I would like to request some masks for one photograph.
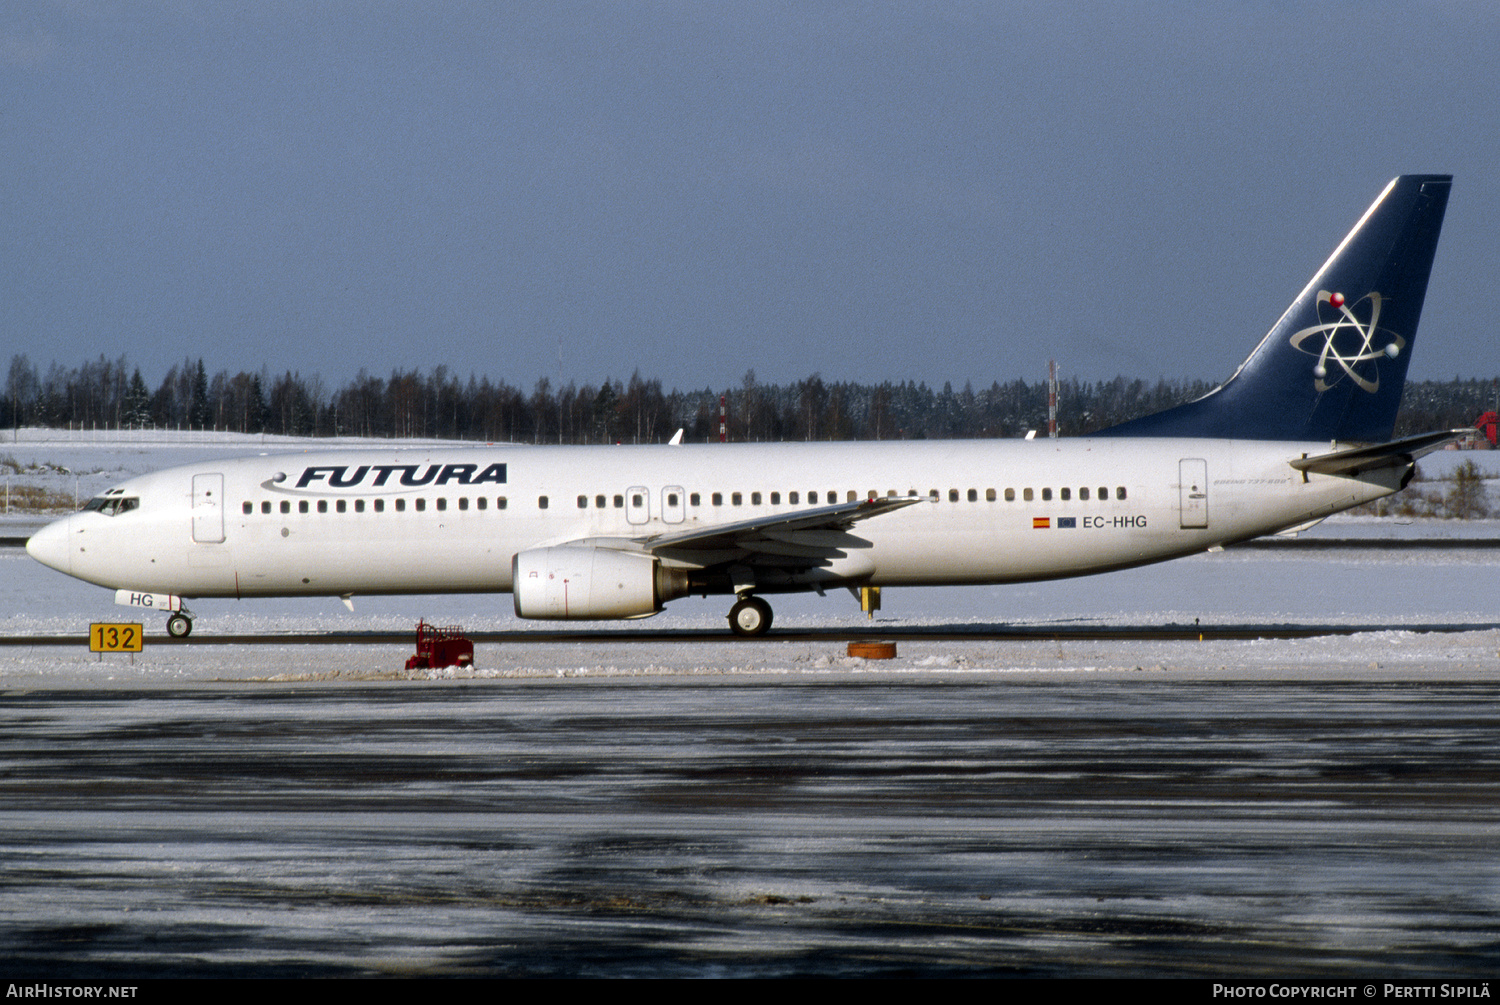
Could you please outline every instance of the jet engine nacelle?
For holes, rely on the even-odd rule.
[[[542,620],[621,619],[641,617],[656,613],[665,602],[688,594],[687,574],[684,570],[665,568],[650,555],[577,545],[565,545],[518,552],[512,562],[514,607],[517,617]]]

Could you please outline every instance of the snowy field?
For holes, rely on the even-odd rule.
[[[835,644],[757,640],[707,639],[700,643],[584,642],[480,645],[471,677],[688,675],[969,674],[1165,674],[1195,678],[1492,679],[1500,672],[1500,617],[1495,598],[1500,550],[1388,551],[1381,540],[1421,537],[1500,538],[1500,521],[1449,521],[1335,517],[1304,536],[1372,539],[1369,551],[1229,552],[1197,556],[1154,567],[1075,580],[1005,587],[886,590],[883,609],[871,625],[848,593],[773,597],[777,626],[861,629],[1024,625],[1065,629],[1091,625],[1358,625],[1372,631],[1298,641],[1156,642],[902,642],[897,660],[872,663],[847,658]],[[133,661],[52,647],[0,647],[0,687],[116,687],[232,680],[366,679],[400,675],[406,646],[150,646]],[[223,434],[132,433],[84,434],[23,429],[0,453],[23,469],[46,467],[26,480],[86,498],[117,481],[147,471],[224,456],[314,450],[336,442]],[[356,598],[352,613],[336,599],[195,601],[195,635],[409,631],[418,618],[463,625],[473,631],[557,631],[558,625],[516,620],[508,594]],[[13,548],[0,550],[0,636],[82,634],[91,621],[143,620],[151,634],[162,632],[157,617],[112,604],[112,593],[52,572]],[[725,632],[725,599],[688,598],[647,622],[599,625],[634,637],[665,629]],[[1442,452],[1422,461],[1433,478],[1472,458],[1490,475],[1500,468],[1500,453]],[[9,514],[0,525],[0,534],[23,537],[39,524],[38,518]],[[1417,632],[1411,628],[1452,625],[1452,632]]]

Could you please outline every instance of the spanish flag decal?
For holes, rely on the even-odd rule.
[[[1033,520],[1033,529],[1050,529],[1050,517],[1035,517]]]

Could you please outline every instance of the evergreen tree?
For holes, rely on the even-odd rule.
[[[140,428],[151,424],[151,394],[138,367],[133,372],[125,397],[123,422],[129,427]]]
[[[7,402],[9,410],[9,424],[18,427],[32,417],[32,412],[38,396],[40,384],[35,367],[25,354],[17,354],[12,357],[9,369],[7,384]]]
[[[210,404],[208,382],[203,361],[201,357],[197,362],[191,385],[188,413],[188,421],[191,428],[204,429],[209,428],[212,416]]]
[[[593,401],[592,408],[594,423],[600,443],[614,443],[617,439],[618,416],[617,409],[619,396],[611,381],[606,377]]]
[[[1449,517],[1461,519],[1477,519],[1489,516],[1489,507],[1482,472],[1471,458],[1462,464],[1454,471],[1452,478],[1453,483],[1445,499],[1445,507]]]
[[[270,409],[267,403],[261,378],[259,374],[253,374],[250,381],[248,422],[247,431],[253,433],[261,433],[265,431],[269,420]]]

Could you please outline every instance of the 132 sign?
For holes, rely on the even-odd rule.
[[[90,632],[90,652],[141,652],[143,647],[143,633],[141,624],[121,624],[93,623]]]

